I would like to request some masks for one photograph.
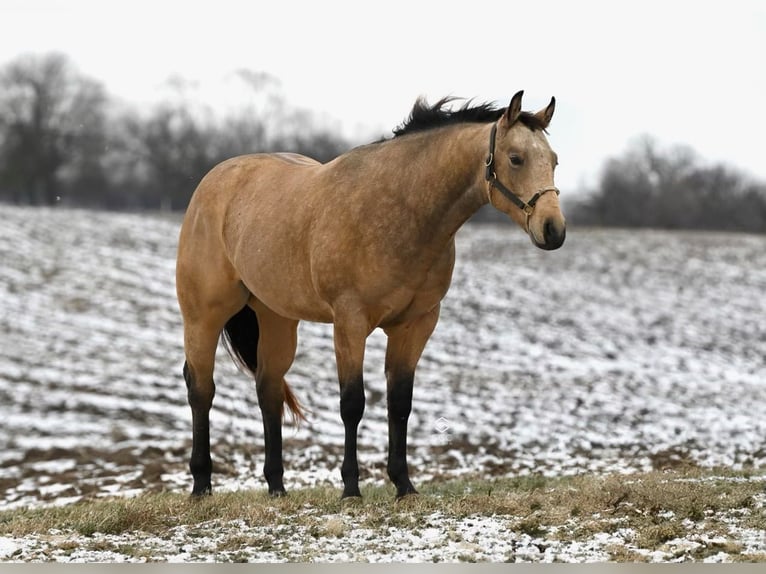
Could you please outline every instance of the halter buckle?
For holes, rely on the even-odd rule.
[[[490,181],[496,177],[493,169],[494,159],[494,155],[491,151],[486,160],[485,165],[485,180]]]

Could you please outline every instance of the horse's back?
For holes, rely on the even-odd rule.
[[[278,153],[266,154],[259,154],[262,155],[271,156],[281,160],[288,164],[303,165],[320,165],[320,162],[307,156],[295,153],[287,152],[276,152]]]
[[[223,161],[212,168],[202,179],[193,194],[187,209],[187,216],[192,213],[196,217],[202,216],[209,220],[213,218],[222,224],[225,213],[229,211],[232,203],[252,203],[254,194],[262,198],[277,186],[277,182],[288,180],[293,174],[323,165],[310,157],[293,153],[281,152],[279,153],[262,153],[237,156]]]

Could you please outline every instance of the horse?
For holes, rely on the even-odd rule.
[[[555,108],[555,99],[536,113],[521,110],[523,91],[517,92],[506,109],[489,104],[450,106],[454,98],[443,98],[433,105],[418,97],[408,118],[387,139],[355,148],[324,164],[294,153],[263,153],[234,157],[216,165],[203,177],[193,194],[182,222],[177,252],[176,287],[182,319],[185,360],[183,371],[192,418],[192,450],[189,466],[193,479],[192,497],[212,493],[209,415],[215,393],[213,376],[216,346],[221,337],[235,360],[253,376],[264,428],[265,458],[263,471],[271,496],[283,496],[282,426],[286,405],[297,423],[305,419],[304,409],[284,379],[295,357],[299,320],[331,323],[340,393],[340,413],[345,433],[342,466],[343,498],[360,496],[356,433],[365,408],[363,366],[366,338],[378,327],[386,334],[385,373],[387,385],[388,442],[387,473],[395,487],[397,499],[417,492],[410,479],[407,458],[407,425],[412,406],[414,373],[421,354],[438,321],[441,301],[449,289],[455,260],[455,233],[479,208],[488,203],[515,222],[539,249],[557,250],[565,241],[566,227],[553,177],[557,159],[545,136]]]

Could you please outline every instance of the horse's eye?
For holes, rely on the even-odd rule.
[[[510,161],[512,165],[517,167],[522,166],[524,162],[523,158],[516,154],[512,154],[510,157]]]

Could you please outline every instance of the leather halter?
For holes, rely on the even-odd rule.
[[[497,126],[496,122],[492,127],[490,135],[489,146],[489,152],[485,164],[485,178],[488,183],[488,197],[491,192],[492,187],[496,188],[500,192],[516,206],[526,214],[526,224],[527,232],[529,229],[529,218],[533,214],[536,203],[546,192],[554,192],[558,195],[561,193],[557,187],[553,186],[546,187],[538,191],[526,202],[521,199],[497,179],[494,167],[494,155]],[[490,202],[491,204],[491,197],[489,197]]]

